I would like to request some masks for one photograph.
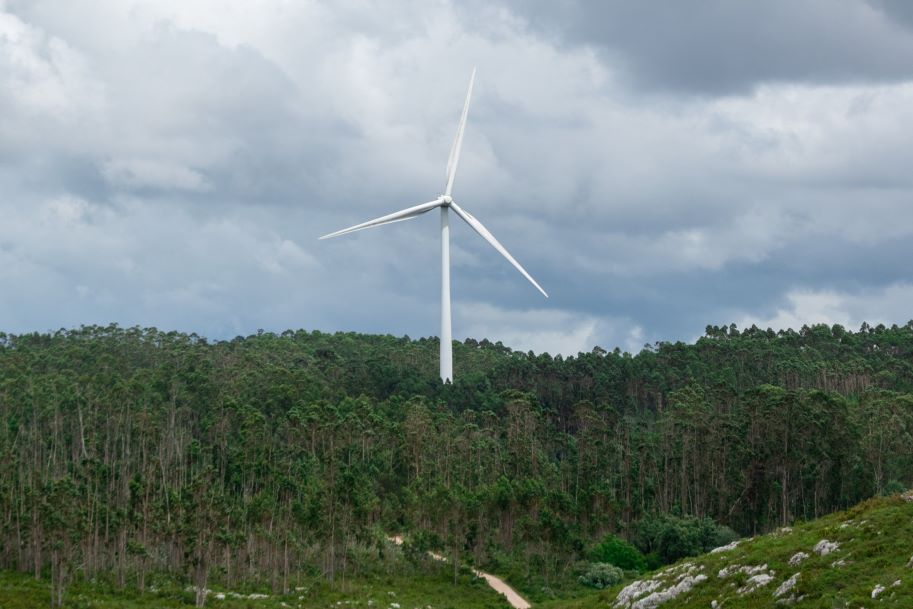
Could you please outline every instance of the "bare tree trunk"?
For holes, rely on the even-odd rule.
[[[459,553],[458,544],[455,539],[453,546],[452,560],[453,566],[453,582],[455,585],[458,583],[459,565]]]
[[[195,568],[195,607],[203,607],[205,603],[207,593],[206,586],[208,582],[208,572],[206,554],[205,550],[201,549],[199,555],[199,560]]]
[[[226,584],[230,589],[232,586],[231,558],[230,545],[226,544],[224,548],[224,557],[226,577]]]
[[[284,560],[283,571],[282,594],[288,594],[289,590],[288,580],[289,576],[289,564],[288,541],[288,536],[286,532],[284,547]]]
[[[51,564],[52,570],[51,577],[52,581],[51,592],[51,603],[53,607],[62,607],[63,603],[63,596],[65,576],[65,568],[63,558],[61,555],[61,550],[56,548],[52,551]]]
[[[126,542],[127,534],[126,527],[122,525],[122,526],[118,533],[118,555],[117,578],[117,585],[119,589],[123,589],[125,585],[126,571]]]

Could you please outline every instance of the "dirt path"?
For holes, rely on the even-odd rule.
[[[515,609],[530,609],[531,605],[512,588],[501,579],[496,576],[473,569],[473,573],[478,577],[485,579],[489,586],[501,595],[505,596],[509,604]],[[439,554],[432,552],[427,552],[431,557],[436,560],[447,562],[447,558]],[[403,543],[403,538],[399,535],[388,538],[399,546]]]

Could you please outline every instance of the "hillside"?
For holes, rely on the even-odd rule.
[[[539,606],[572,609],[651,609],[659,606],[670,609],[712,608],[741,609],[781,606],[828,609],[848,607],[876,607],[906,609],[913,605],[913,495],[868,500],[846,511],[731,544],[699,557],[685,559],[673,565],[592,596],[572,602],[548,603]]]
[[[294,331],[217,341],[149,328],[89,327],[42,334],[0,335],[0,568],[27,572],[63,586],[89,579],[143,591],[159,576],[201,588],[249,586],[275,594],[288,593],[298,578],[314,576],[332,582],[384,573],[385,536],[397,532],[415,541],[418,556],[430,549],[504,578],[532,602],[576,596],[593,547],[610,534],[636,545],[651,566],[709,549],[725,537],[758,535],[799,519],[814,519],[870,497],[913,486],[913,327],[912,323],[899,327],[807,327],[798,332],[710,327],[697,342],[655,344],[635,355],[599,349],[569,357],[517,352],[486,340],[454,343],[456,383],[444,386],[438,380],[436,340]],[[658,541],[657,530],[686,526],[695,534],[673,547]]]
[[[811,608],[875,607],[906,609],[913,606],[913,495],[871,499],[851,509],[753,538],[743,539],[700,556],[690,558],[606,590],[576,599],[535,603],[535,609],[701,609],[712,608],[743,609],[782,606]],[[264,609],[287,607],[434,607],[459,609],[506,608],[508,604],[464,570],[456,583],[449,581],[449,567],[439,566],[437,572],[361,577],[334,586],[313,577],[302,579],[287,593],[275,595],[247,590],[240,592],[217,588],[209,593],[213,607]],[[194,600],[194,591],[166,579],[158,581],[143,595],[96,583],[78,582],[69,593],[70,605],[103,608],[185,607]],[[26,575],[0,572],[0,606],[11,609],[35,609],[46,607],[51,586]],[[392,571],[410,570],[395,553],[390,558]]]

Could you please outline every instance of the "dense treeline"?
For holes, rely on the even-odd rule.
[[[822,325],[784,332],[711,327],[695,344],[659,343],[635,355],[599,350],[566,358],[518,352],[487,341],[454,344],[455,384],[444,386],[437,379],[437,340],[293,331],[211,343],[195,335],[136,328],[90,327],[50,334],[0,335],[0,566],[49,575],[59,591],[70,574],[112,577],[118,584],[144,587],[149,572],[170,572],[203,589],[213,578],[228,586],[255,581],[286,591],[300,572],[321,572],[331,579],[356,572],[386,534],[402,531],[447,550],[456,559],[547,581],[562,575],[608,531],[631,539],[656,514],[710,517],[746,535],[828,512],[913,481],[913,321],[902,327],[864,326],[857,332]]]

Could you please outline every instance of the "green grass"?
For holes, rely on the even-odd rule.
[[[913,607],[913,569],[907,566],[913,555],[913,503],[896,496],[869,500],[849,510],[795,526],[791,532],[780,532],[742,541],[734,550],[682,560],[677,564],[693,563],[696,573],[704,573],[708,579],[696,585],[691,591],[661,605],[665,609],[709,608],[716,600],[721,609],[739,609],[779,607],[773,595],[779,585],[797,572],[801,572],[794,592],[804,597],[794,606],[829,609],[886,607],[908,609]],[[628,581],[611,589],[575,600],[539,604],[542,609],[605,609],[613,605],[619,591],[632,581]],[[767,572],[774,571],[774,579],[768,584],[748,594],[740,595],[737,590],[744,585],[749,576],[741,573],[724,578],[717,577],[723,567],[767,564]],[[825,556],[814,554],[813,547],[822,539],[839,542],[839,550]],[[790,558],[800,551],[808,553],[809,557],[793,567],[789,565]],[[639,578],[659,577],[671,582],[674,577],[663,569]],[[872,592],[877,584],[887,587],[874,601]],[[844,566],[831,566],[838,560],[846,561]],[[902,583],[894,588],[890,585],[898,579]]]
[[[213,593],[207,600],[206,606],[218,609],[296,609],[313,608],[336,609],[395,609],[394,602],[404,609],[502,609],[510,607],[505,601],[480,580],[464,575],[455,586],[447,573],[420,575],[352,579],[331,584],[318,579],[304,582],[288,595],[271,595],[265,599],[239,599],[228,596],[223,600],[215,599],[215,592],[227,592],[214,586]],[[193,593],[176,585],[164,585],[142,595],[130,590],[116,591],[105,585],[75,581],[67,590],[65,597],[65,607],[76,609],[144,609],[187,608],[193,606]],[[46,581],[38,581],[25,574],[6,571],[0,573],[0,609],[21,609],[46,608],[50,606],[50,584]]]

